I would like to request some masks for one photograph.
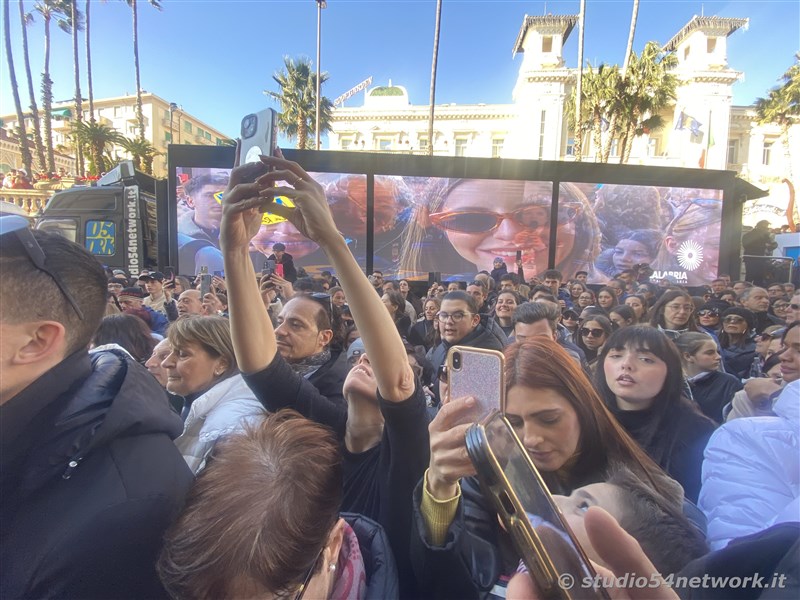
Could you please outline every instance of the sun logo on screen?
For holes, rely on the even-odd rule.
[[[681,244],[677,253],[677,258],[679,265],[688,271],[694,271],[700,266],[703,260],[703,249],[697,242],[690,240]]]

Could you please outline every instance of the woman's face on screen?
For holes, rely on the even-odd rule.
[[[475,264],[477,269],[491,269],[495,257],[503,257],[509,265],[515,264],[517,251],[521,251],[523,267],[526,276],[534,276],[548,269],[550,222],[550,209],[552,201],[552,184],[548,182],[530,182],[499,180],[467,180],[456,186],[448,195],[442,208],[431,217],[434,223],[446,232],[449,241],[460,255]],[[565,205],[560,211],[561,215],[556,247],[556,267],[572,252],[575,238],[575,209]]]

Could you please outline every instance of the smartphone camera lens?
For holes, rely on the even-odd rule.
[[[257,128],[257,117],[255,114],[251,114],[244,117],[242,121],[241,128],[241,134],[243,139],[247,139],[252,137],[255,135]]]
[[[455,352],[453,355],[453,362],[452,360],[454,370],[459,370],[461,367],[461,356],[460,352]]]

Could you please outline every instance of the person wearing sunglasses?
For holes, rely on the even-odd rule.
[[[722,328],[719,338],[725,371],[742,379],[749,377],[751,367],[756,357],[756,346],[752,331],[755,321],[754,315],[750,310],[740,307],[732,307],[725,310],[722,314]]]
[[[351,252],[344,237],[337,230],[322,186],[296,162],[285,160],[279,152],[273,157],[261,157],[261,161],[234,167],[231,176],[231,185],[224,195],[221,241],[225,265],[232,339],[237,363],[258,400],[271,412],[291,407],[307,418],[332,429],[342,449],[344,490],[340,510],[357,513],[376,520],[385,528],[398,564],[401,592],[408,597],[415,597],[408,546],[411,523],[410,494],[429,462],[428,419],[425,392],[410,363],[407,351],[388,311]],[[250,240],[260,226],[263,209],[284,216],[299,231],[320,245],[339,279],[365,349],[346,376],[342,390],[346,404],[333,401],[325,396],[288,362],[279,346],[279,332],[274,330],[260,297],[253,265],[248,252]],[[320,339],[327,321],[316,321],[328,311],[331,303],[305,296],[290,301],[284,308],[281,327],[291,331],[307,327],[315,331],[314,340]],[[289,207],[273,202],[276,196],[289,197],[296,207]],[[300,315],[301,310],[317,311],[314,320]],[[291,498],[283,498],[283,510],[292,511]]]
[[[594,373],[596,363],[603,346],[613,331],[613,325],[607,316],[599,315],[595,315],[582,321],[577,331],[577,336],[575,340],[576,345],[582,350],[586,357],[590,373]]]
[[[359,515],[341,512],[343,464],[338,440],[330,429],[306,419],[286,408],[218,443],[206,469],[199,476],[179,517],[167,532],[157,569],[171,598],[244,598],[329,599],[397,598],[397,575],[384,531],[376,522]],[[285,497],[291,500],[294,510],[285,510]]]
[[[666,227],[664,241],[658,258],[652,265],[656,271],[685,273],[687,278],[679,280],[682,286],[701,286],[716,278],[719,270],[719,258],[722,204],[721,198],[695,198],[685,200],[670,223]],[[710,190],[697,190],[708,194]]]
[[[5,598],[107,598],[118,597],[147,598],[165,596],[154,566],[167,524],[182,504],[192,482],[192,474],[172,441],[182,432],[181,418],[169,408],[165,391],[143,366],[121,350],[86,351],[106,311],[107,278],[102,266],[87,250],[57,234],[31,230],[25,217],[0,217],[0,415],[0,440],[3,535],[0,539],[0,588]]]
[[[729,304],[716,300],[712,300],[701,305],[696,312],[698,330],[712,335],[717,337],[721,329],[721,313],[729,307]]]
[[[443,232],[455,251],[478,270],[492,268],[495,259],[514,260],[517,252],[521,252],[521,268],[527,278],[540,276],[548,267],[548,261],[551,227],[557,227],[557,244],[554,267],[570,278],[578,270],[591,271],[590,281],[594,274],[593,264],[599,249],[599,231],[596,219],[584,195],[576,186],[566,183],[560,184],[559,207],[555,223],[551,223],[552,183],[532,181],[452,179],[443,193],[425,209],[433,226]],[[405,268],[413,270],[414,257],[410,254],[404,258]],[[406,235],[412,240],[414,234],[410,232]]]

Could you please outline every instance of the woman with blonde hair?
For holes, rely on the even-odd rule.
[[[228,319],[216,316],[202,317],[183,317],[172,324],[168,332],[171,352],[161,364],[167,373],[167,391],[184,397],[184,406],[182,412],[185,422],[184,432],[175,442],[191,469],[196,473],[203,468],[207,455],[220,437],[241,430],[245,423],[258,421],[265,415],[264,409],[239,373],[233,347]]]

